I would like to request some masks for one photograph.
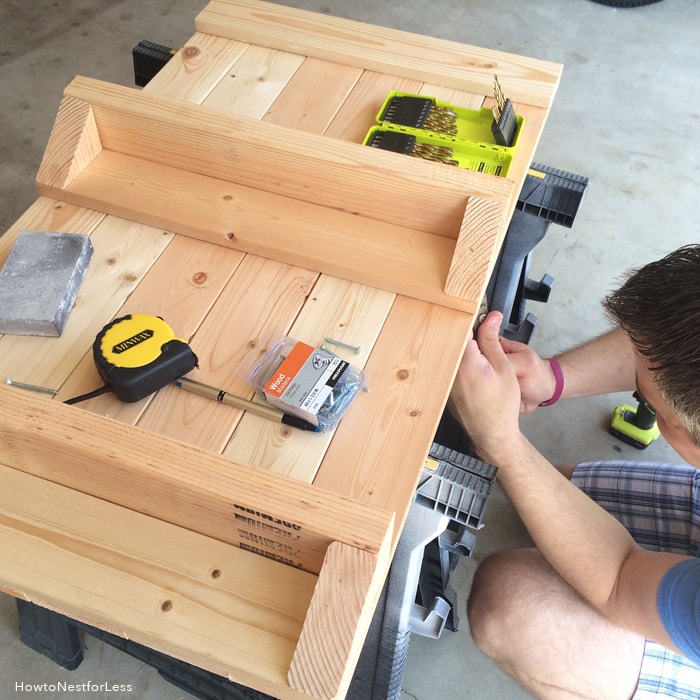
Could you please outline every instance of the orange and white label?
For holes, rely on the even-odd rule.
[[[313,347],[307,344],[301,342],[297,342],[288,355],[273,374],[264,389],[264,391],[274,397],[280,398],[284,392],[302,368],[314,351]]]

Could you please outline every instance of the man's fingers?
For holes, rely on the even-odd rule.
[[[507,361],[504,349],[501,345],[500,329],[503,318],[501,312],[490,312],[480,326],[478,332],[478,342],[479,348],[484,356],[493,367],[497,369],[503,366]]]
[[[510,354],[522,351],[528,348],[527,345],[518,341],[510,340],[506,338],[501,338],[501,345],[504,350],[507,354]]]

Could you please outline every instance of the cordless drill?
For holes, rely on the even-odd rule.
[[[644,449],[661,435],[656,420],[656,411],[651,407],[636,390],[632,396],[639,402],[637,408],[627,405],[622,405],[615,408],[613,414],[609,430],[611,434],[626,443],[640,449]]]

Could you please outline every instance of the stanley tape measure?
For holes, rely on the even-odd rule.
[[[66,401],[71,404],[112,391],[120,401],[137,402],[199,366],[197,357],[184,340],[175,336],[172,330],[162,318],[146,314],[131,314],[114,320],[104,327],[97,336],[93,344],[93,356],[98,373],[105,383],[103,387],[97,390]]]

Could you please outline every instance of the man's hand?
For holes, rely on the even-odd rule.
[[[529,413],[533,411],[542,403],[550,399],[554,393],[556,384],[555,377],[549,362],[541,357],[527,345],[516,341],[501,339],[501,344],[515,372],[521,390],[521,404],[520,409],[521,413]]]
[[[521,394],[516,373],[501,345],[499,334],[502,316],[499,312],[491,312],[480,326],[477,340],[471,339],[467,345],[450,397],[450,411],[463,424],[481,457],[496,464],[500,461],[499,456],[517,450],[521,435],[519,427],[519,414]]]

